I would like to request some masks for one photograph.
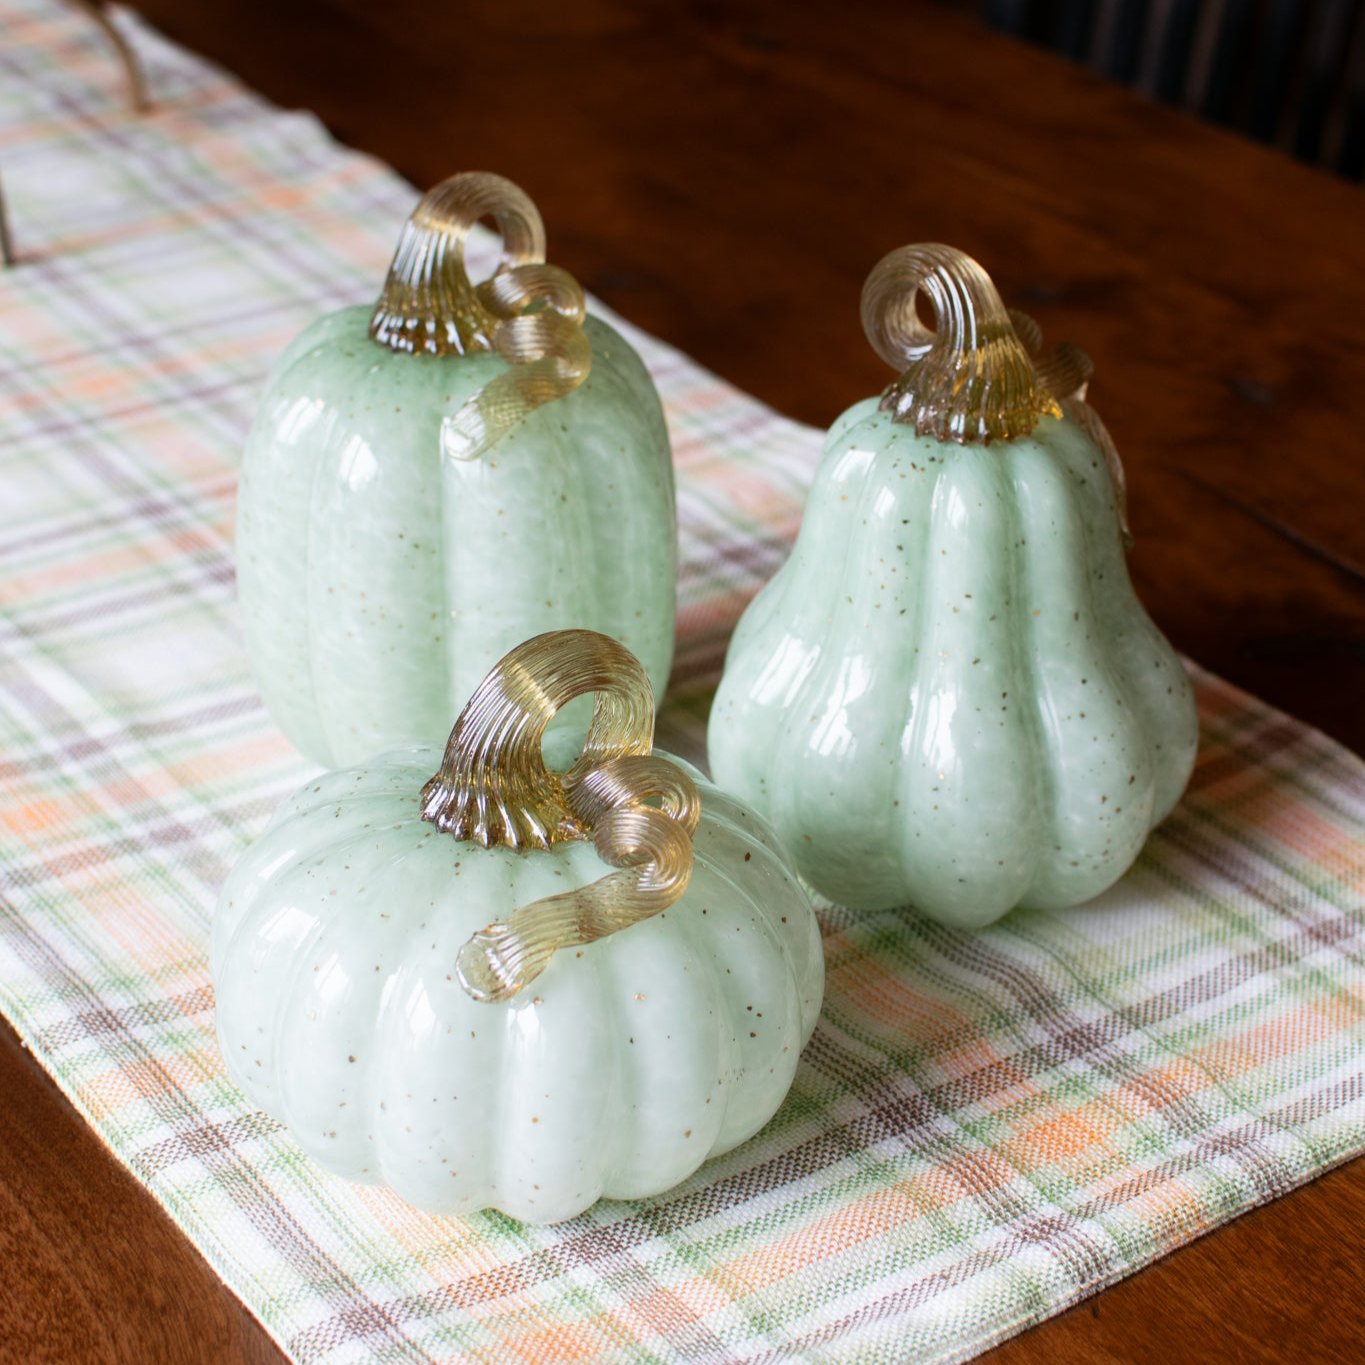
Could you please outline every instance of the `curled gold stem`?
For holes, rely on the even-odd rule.
[[[1030,352],[1042,344],[1036,324],[1025,318],[1032,335],[1021,337],[1016,326],[1024,316],[1007,312],[989,276],[972,258],[953,248],[933,243],[900,248],[880,260],[867,279],[862,296],[862,325],[875,351],[901,375],[884,391],[881,407],[922,434],[962,443],[1010,440],[1028,434],[1042,415],[1060,416],[1062,411],[1049,381],[1067,382],[1085,359],[1070,347],[1056,363],[1056,370],[1038,371]],[[933,328],[922,321],[917,308],[922,295],[935,315]]]
[[[370,321],[370,337],[389,348],[414,354],[446,355],[493,349],[489,336],[497,321],[484,307],[466,273],[464,255],[467,236],[481,217],[492,217],[502,238],[501,271],[545,261],[545,232],[539,212],[524,191],[502,177],[482,172],[467,172],[448,178],[427,192],[404,225],[385,284]]]
[[[964,443],[1010,440],[1029,434],[1041,416],[1070,417],[1101,451],[1113,481],[1121,532],[1126,546],[1133,544],[1126,512],[1126,478],[1115,444],[1097,413],[1084,401],[1094,366],[1085,352],[1066,342],[1044,354],[1041,328],[1030,315],[1005,308],[989,276],[972,258],[951,247],[922,243],[892,251],[876,265],[865,283],[861,303],[864,331],[877,354],[901,374],[883,393],[880,407],[927,436]],[[931,328],[920,318],[918,308],[921,294],[930,302],[936,324]]]
[[[422,816],[444,832],[488,846],[546,849],[565,840],[592,838],[601,859],[618,870],[584,887],[531,903],[472,935],[457,955],[457,975],[466,992],[479,1001],[507,1000],[536,978],[559,948],[590,943],[660,912],[676,901],[688,885],[692,863],[692,836],[700,815],[700,800],[692,780],[671,762],[652,754],[653,696],[642,666],[623,645],[594,631],[547,632],[514,649],[490,672],[456,721],[440,769],[422,790]],[[594,712],[583,751],[573,766],[562,775],[546,769],[541,746],[546,727],[558,708],[587,691],[595,694]]]
[[[539,263],[502,271],[477,289],[478,297],[495,320],[489,335],[491,346],[510,366],[443,423],[441,435],[442,450],[449,458],[474,460],[541,405],[567,394],[583,382],[592,367],[591,347],[582,326],[586,311],[584,292],[571,275],[555,266]]]
[[[470,936],[457,955],[456,973],[465,991],[477,1000],[490,1002],[510,998],[537,977],[558,949],[588,944],[659,913],[681,896],[691,877],[693,835],[700,815],[699,798],[692,780],[665,759],[650,757],[621,757],[592,772],[569,795],[604,862],[621,869],[580,888],[531,903]],[[592,805],[606,802],[591,819],[580,799],[588,779],[598,779]],[[652,798],[661,799],[660,808],[645,804]]]
[[[502,176],[469,171],[448,179],[427,192],[405,226],[369,327],[370,338],[391,349],[416,355],[461,355],[480,350],[499,354],[510,366],[443,422],[441,438],[444,454],[455,459],[474,460],[543,404],[564,396],[583,383],[592,368],[591,348],[582,328],[586,308],[582,289],[567,271],[545,264],[545,234],[540,214],[527,194]],[[481,217],[492,217],[502,236],[502,257],[493,277],[476,286],[468,278],[463,255],[468,234]]]

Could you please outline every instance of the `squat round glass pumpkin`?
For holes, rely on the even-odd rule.
[[[250,1100],[283,1120],[310,1157],[352,1181],[384,1182],[427,1211],[462,1214],[493,1206],[530,1223],[573,1217],[600,1197],[635,1198],[662,1192],[762,1128],[782,1103],[818,1014],[824,978],[820,936],[809,900],[768,826],[680,761],[652,751],[653,701],[645,671],[621,645],[597,633],[569,630],[529,640],[499,663],[461,713],[445,751],[414,745],[317,779],[292,798],[229,875],[215,915],[211,956],[221,1047],[230,1072]],[[561,774],[545,763],[541,740],[558,706],[589,691],[597,698],[583,754]]]
[[[1125,568],[1122,471],[1111,441],[1084,395],[1090,362],[1072,347],[1043,357],[1037,324],[1005,310],[989,278],[973,260],[945,246],[917,246],[894,252],[876,267],[864,289],[863,322],[873,346],[902,373],[881,397],[855,404],[830,429],[792,556],[745,612],[734,635],[710,723],[707,748],[715,780],[768,816],[810,884],[835,901],[867,909],[911,903],[935,919],[963,927],[987,924],[1016,906],[1065,907],[1093,898],[1129,869],[1152,827],[1172,809],[1187,782],[1198,742],[1194,697],[1179,660],[1138,603]],[[921,324],[916,309],[921,290],[934,307],[936,330]]]
[[[425,197],[405,227],[378,306],[348,308],[320,319],[291,344],[274,368],[245,450],[238,497],[238,583],[248,654],[270,714],[302,752],[327,767],[357,762],[390,744],[443,741],[454,708],[510,647],[536,633],[563,627],[593,628],[619,639],[641,658],[659,696],[672,664],[675,606],[676,530],[671,453],[658,395],[638,356],[612,327],[584,314],[584,294],[569,274],[544,262],[545,233],[536,207],[520,189],[498,176],[470,172],[440,184]],[[502,233],[502,262],[490,280],[473,286],[463,266],[466,236],[482,216],[492,216]]]

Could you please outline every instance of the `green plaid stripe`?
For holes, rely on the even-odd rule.
[[[764,1133],[659,1200],[597,1208],[557,1229],[525,1229],[498,1215],[441,1221],[323,1175],[223,1078],[204,960],[207,919],[227,867],[308,770],[269,723],[247,672],[238,634],[230,543],[236,459],[268,361],[312,315],[371,295],[414,193],[383,167],[333,145],[311,117],[276,111],[120,13],[147,66],[159,108],[141,120],[120,111],[117,73],[96,32],[52,0],[0,0],[0,163],[22,265],[0,275],[0,888],[0,1005],[66,1093],[293,1357],[302,1361],[567,1359],[745,1361],[965,1358],[1365,1147],[1364,776],[1358,761],[1320,736],[1195,669],[1205,740],[1191,793],[1123,883],[1083,912],[1022,914],[970,936],[899,914],[824,910],[828,1001],[789,1100]],[[787,554],[820,437],[768,411],[665,346],[626,327],[661,385],[677,452],[682,546],[679,660],[659,742],[696,758],[728,631],[745,602]]]

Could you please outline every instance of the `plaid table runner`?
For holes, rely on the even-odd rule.
[[[269,360],[315,313],[372,296],[415,192],[382,166],[333,144],[312,117],[280,112],[120,14],[148,69],[158,107],[143,119],[123,112],[118,72],[95,30],[49,0],[0,0],[0,169],[22,263],[0,275],[0,1006],[76,1106],[296,1360],[892,1360],[965,1358],[1365,1147],[1364,771],[1337,745],[1197,670],[1205,742],[1190,795],[1123,883],[1084,912],[1020,914],[972,936],[899,915],[825,911],[828,1001],[787,1105],[762,1134],[659,1200],[601,1206],[567,1225],[537,1231],[496,1215],[441,1221],[323,1175],[223,1078],[204,959],[208,919],[221,880],[280,799],[310,773],[265,715],[244,661],[233,593],[233,467]],[[683,556],[679,665],[660,743],[697,756],[724,640],[743,604],[786,554],[821,437],[773,414],[665,346],[632,332],[664,394],[677,453]]]

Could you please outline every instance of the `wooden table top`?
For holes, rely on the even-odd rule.
[[[460,168],[498,169],[529,190],[550,226],[551,257],[624,315],[789,415],[821,426],[888,378],[859,331],[858,294],[869,267],[893,246],[932,239],[964,247],[988,268],[1008,303],[1033,313],[1050,341],[1073,339],[1095,358],[1091,398],[1112,430],[1129,472],[1135,584],[1160,627],[1194,659],[1356,748],[1365,750],[1365,389],[1359,356],[1365,355],[1365,200],[1360,189],[1140,99],[924,0],[651,5],[645,0],[581,0],[555,7],[505,0],[470,13],[414,0],[139,0],[146,17],[281,104],[313,109],[342,140],[376,154],[423,187]],[[154,1203],[108,1154],[5,1026],[0,1043],[0,1360],[278,1362],[280,1353]],[[1342,1359],[1365,1355],[1358,1296],[1365,1265],[1365,1162],[1357,1161],[1213,1234],[995,1351],[1000,1361]]]

